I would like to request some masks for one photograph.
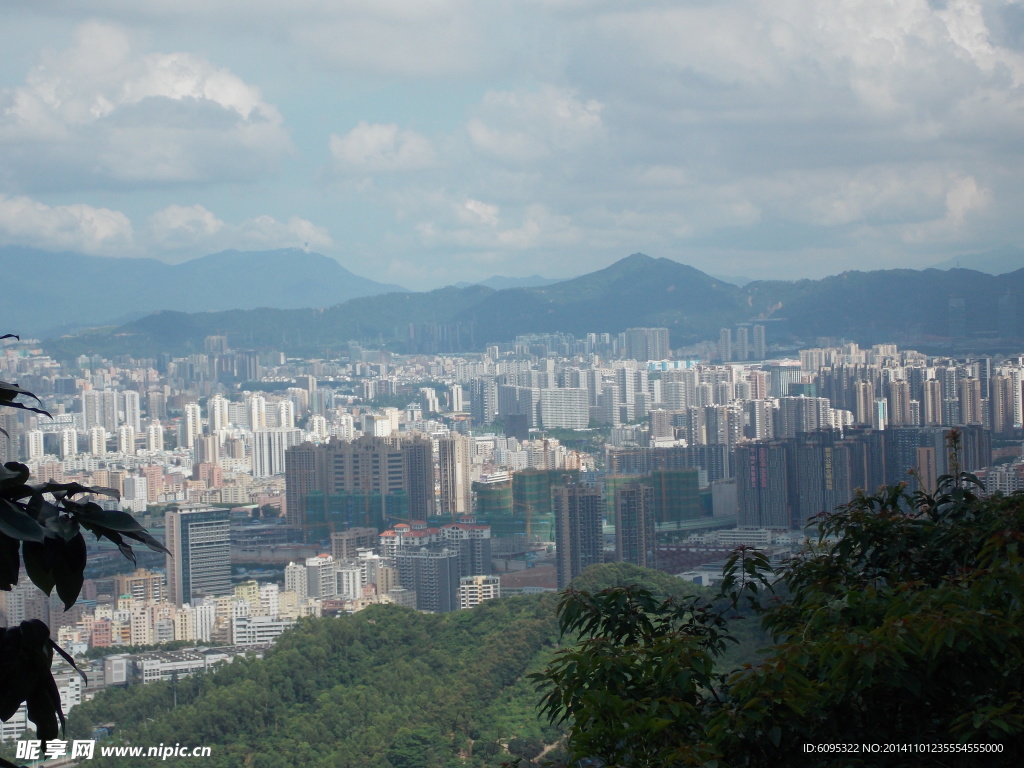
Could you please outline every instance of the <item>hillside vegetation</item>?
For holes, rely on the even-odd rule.
[[[71,712],[71,737],[86,738],[96,723],[116,722],[118,743],[146,746],[168,744],[212,746],[212,757],[202,762],[210,768],[362,767],[407,768],[442,766],[497,766],[514,755],[535,756],[543,746],[559,743],[562,734],[538,715],[538,694],[525,675],[542,669],[560,643],[556,613],[557,595],[549,594],[495,600],[468,611],[432,616],[393,606],[377,606],[337,619],[306,620],[284,635],[264,660],[238,660],[206,676],[106,691]],[[598,589],[619,584],[643,584],[660,594],[682,596],[700,589],[667,575],[621,563],[591,567],[577,583],[581,588]],[[95,766],[123,764],[124,758],[100,758],[97,751]],[[189,764],[189,758],[167,759],[166,765]]]

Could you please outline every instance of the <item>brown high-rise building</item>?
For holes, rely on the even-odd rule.
[[[982,408],[982,391],[980,378],[966,378],[959,382],[960,423],[964,425],[981,425],[984,421],[984,416]]]
[[[341,563],[357,560],[359,548],[373,548],[377,546],[379,535],[379,531],[375,528],[365,528],[358,527],[331,534],[331,554],[335,561]]]
[[[942,382],[937,379],[930,379],[923,382],[923,426],[940,426],[943,422],[943,403]]]
[[[472,503],[470,469],[470,440],[461,434],[453,433],[449,436],[438,439],[438,455],[440,475],[440,514],[453,520],[458,517],[472,514]]]
[[[888,414],[889,424],[896,426],[914,425],[911,413],[911,393],[909,381],[901,380],[894,380],[889,383],[889,391]]]
[[[287,449],[285,462],[286,502],[290,524],[302,527],[309,538],[326,538],[331,532],[352,526],[372,524],[383,530],[389,516],[423,520],[435,514],[434,476],[432,443],[427,437],[417,436],[361,437],[353,442],[335,441],[319,445],[305,443]]]
[[[871,425],[873,422],[874,410],[874,388],[871,382],[863,381],[859,381],[854,385],[855,401],[855,418],[857,424],[866,425]]]
[[[129,574],[118,574],[114,578],[116,596],[129,595],[133,598],[140,600],[148,600],[159,601],[164,599],[166,595],[166,580],[164,574],[147,570],[142,567]]]
[[[994,376],[990,381],[990,407],[991,411],[990,424],[991,432],[999,434],[1003,434],[1012,430],[1014,422],[1013,386],[1010,376]]]

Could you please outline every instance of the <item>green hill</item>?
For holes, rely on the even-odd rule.
[[[490,601],[470,610],[432,616],[393,606],[374,606],[347,617],[305,620],[283,636],[263,660],[240,659],[206,675],[165,683],[109,689],[71,712],[69,738],[87,738],[96,723],[116,722],[118,743],[141,745],[176,744],[212,747],[212,756],[202,762],[210,768],[353,767],[410,768],[454,765],[496,768],[513,753],[532,758],[543,745],[555,745],[562,735],[538,715],[538,695],[525,675],[539,670],[561,644],[555,614],[558,595],[550,593]],[[590,567],[575,584],[592,591],[619,584],[640,583],[658,594],[682,596],[701,589],[665,574],[619,563]],[[96,753],[95,766],[123,764],[123,758],[102,758]],[[169,758],[166,765],[189,764],[190,758]]]
[[[72,711],[72,734],[81,738],[94,723],[116,721],[119,741],[136,745],[173,744],[211,746],[213,755],[202,763],[209,768],[290,768],[297,766],[336,768],[443,766],[459,754],[467,758],[463,766],[496,766],[509,755],[499,746],[515,738],[554,742],[559,736],[537,718],[535,693],[523,677],[557,641],[553,594],[491,601],[473,610],[431,616],[392,606],[374,606],[346,618],[307,620],[283,636],[264,660],[238,660],[207,675],[170,682],[107,691]],[[96,766],[123,764],[123,758],[97,758]],[[171,759],[166,765],[190,764],[189,758]]]

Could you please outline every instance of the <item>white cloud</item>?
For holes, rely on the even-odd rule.
[[[52,207],[25,197],[0,196],[0,243],[25,245],[52,250],[72,250],[99,255],[119,255],[133,248],[133,229],[129,218],[119,211],[79,204]]]
[[[149,218],[149,230],[151,241],[165,249],[180,247],[193,247],[208,242],[224,229],[225,224],[211,212],[201,205],[183,206],[173,205],[152,214]]]
[[[432,211],[433,216],[422,218],[416,226],[419,241],[424,247],[435,249],[453,248],[474,254],[477,259],[493,260],[497,254],[508,256],[539,249],[545,252],[557,247],[577,244],[581,239],[581,234],[569,216],[553,212],[540,204],[525,205],[503,215],[499,207],[474,199],[447,201],[442,194],[435,199],[435,203],[441,203]]]
[[[478,110],[479,114],[469,120],[466,127],[471,142],[479,150],[489,155],[519,163],[530,163],[557,152],[576,152],[603,138],[604,132],[601,115],[603,105],[594,99],[581,101],[573,91],[546,85],[536,91],[488,91]]]
[[[370,124],[362,121],[343,136],[332,134],[329,141],[331,154],[340,168],[366,172],[415,170],[428,167],[435,162],[435,151],[430,141],[425,137],[411,130],[402,130],[395,124]]]
[[[279,110],[262,100],[259,90],[227,70],[191,53],[141,53],[123,28],[92,22],[79,26],[73,47],[48,55],[29,72],[24,84],[7,92],[0,101],[0,146],[7,158],[6,180],[9,187],[28,189],[69,189],[100,186],[128,186],[249,179],[264,174],[290,146]]]
[[[988,204],[990,196],[987,190],[980,188],[976,180],[969,176],[956,179],[950,186],[946,194],[946,201],[947,220],[954,226],[958,227],[963,224],[966,216],[972,211],[984,208]]]
[[[267,100],[286,105],[314,159],[329,148],[330,179],[350,182],[323,185],[323,206],[342,217],[347,245],[405,264],[423,258],[434,276],[483,263],[517,270],[580,272],[637,249],[686,259],[700,254],[705,268],[721,268],[717,255],[798,264],[823,253],[861,267],[866,253],[904,252],[921,259],[955,241],[960,251],[1022,241],[1024,155],[1024,17],[1016,0],[723,0],[677,3],[660,0],[493,0],[299,0],[285,4],[268,0],[97,1],[61,7],[63,11],[124,22],[149,34],[154,44],[142,46],[120,26],[85,24],[75,45],[47,56],[0,99],[0,189],[16,195],[49,188],[130,187],[258,178],[269,183],[232,198],[201,197],[224,221],[186,201],[155,216],[135,237],[178,249],[305,240],[327,242],[327,232],[292,225],[293,200],[309,199],[302,156],[280,179],[266,174],[289,149],[282,116]],[[197,55],[161,41],[164,26],[225,54]],[[295,83],[304,97],[262,97],[256,78],[268,94]],[[579,259],[577,268],[562,266],[558,259]]]
[[[191,257],[226,249],[259,250],[292,247],[307,247],[312,250],[326,250],[334,244],[327,229],[295,215],[283,222],[269,215],[262,215],[236,223],[225,223],[202,205],[183,206],[173,205],[151,214],[146,232],[147,244],[151,250],[173,256]]]
[[[327,229],[297,215],[282,221],[267,214],[233,223],[224,221],[202,205],[172,205],[152,213],[137,232],[124,212],[79,203],[60,206],[50,206],[27,197],[0,195],[0,245],[14,244],[27,245],[47,250],[66,250],[106,256],[129,257],[142,255],[176,261],[228,249],[259,250],[295,247],[327,252],[334,244]]]
[[[475,199],[468,199],[460,205],[455,205],[455,212],[461,222],[476,224],[482,223],[491,226],[496,226],[500,220],[498,219],[499,209],[497,206],[491,205]]]
[[[326,228],[316,225],[309,221],[295,216],[289,218],[286,223],[269,216],[264,215],[242,222],[237,229],[237,237],[240,242],[239,248],[262,248],[307,247],[311,250],[321,250],[329,248],[333,242]]]

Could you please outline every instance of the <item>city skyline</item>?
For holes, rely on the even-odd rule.
[[[0,243],[175,262],[226,249],[311,248],[374,280],[421,288],[504,275],[564,278],[607,265],[625,253],[644,251],[729,277],[818,277],[852,268],[925,267],[967,255],[1017,248],[1021,242],[1020,185],[1024,18],[1016,5],[998,0],[823,5],[805,0],[767,6],[742,0],[674,7],[658,3],[391,3],[178,3],[21,3],[6,13],[0,69],[0,146],[6,158],[0,180]]]

